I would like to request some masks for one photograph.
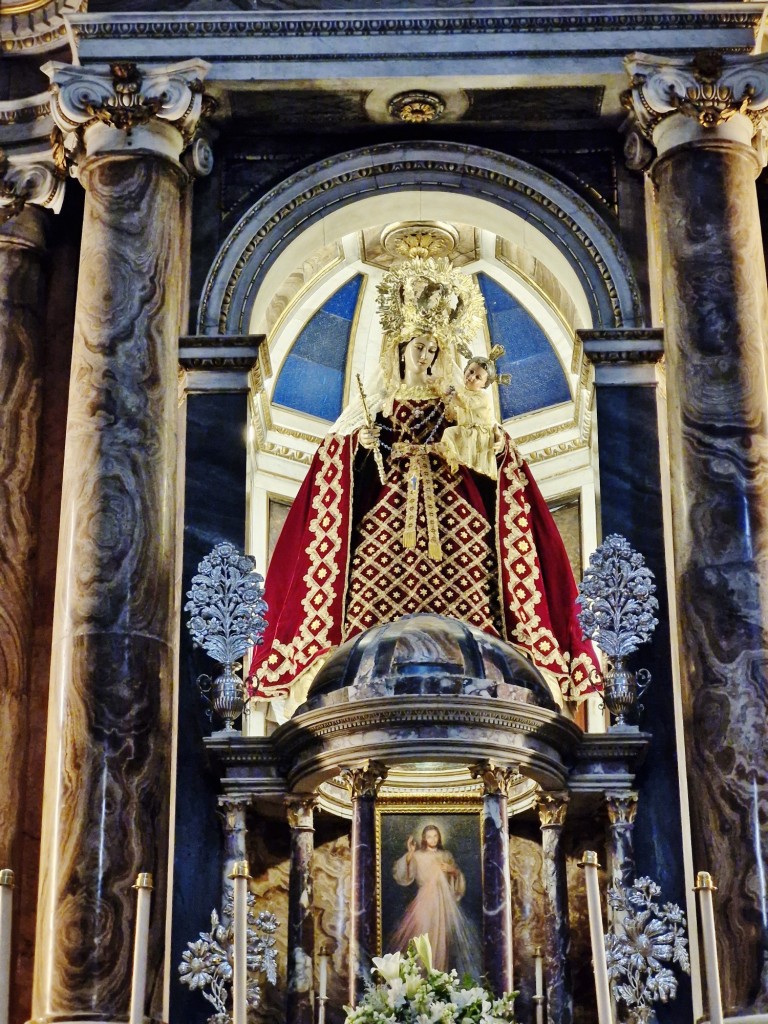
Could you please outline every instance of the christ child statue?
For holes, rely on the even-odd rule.
[[[503,449],[503,437],[501,427],[496,423],[490,394],[487,389],[497,379],[493,360],[472,356],[467,363],[464,372],[464,388],[459,393],[450,388],[449,414],[455,419],[457,425],[446,428],[437,447],[455,473],[460,464],[494,479],[498,478],[496,454]]]

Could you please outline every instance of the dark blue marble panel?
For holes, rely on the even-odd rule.
[[[639,800],[634,834],[637,874],[650,876],[661,885],[663,901],[672,900],[684,907],[686,894],[683,870],[682,837],[678,784],[662,510],[658,431],[655,389],[649,386],[598,387],[597,406],[601,491],[602,533],[622,533],[643,556],[656,577],[659,625],[650,644],[641,647],[630,659],[631,668],[648,667],[654,679],[642,702],[639,725],[653,736],[648,756],[638,778]],[[690,983],[684,976],[677,1000],[658,1009],[660,1024],[690,1021],[692,1014]]]
[[[193,650],[182,612],[178,709],[178,757],[177,761],[170,1019],[192,1024],[204,1024],[212,1009],[199,993],[178,982],[177,966],[188,942],[196,939],[200,931],[209,928],[211,910],[221,904],[221,823],[217,814],[218,776],[209,764],[202,740],[212,729],[195,683],[199,673],[210,673],[216,664],[202,651]],[[197,565],[216,543],[228,540],[243,548],[245,527],[246,431],[247,397],[243,394],[192,394],[187,401],[185,509],[183,567],[183,604]]]

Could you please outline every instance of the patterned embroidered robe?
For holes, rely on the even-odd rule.
[[[254,694],[263,697],[282,696],[315,659],[371,626],[410,614],[428,612],[456,617],[503,638],[526,655],[559,687],[566,698],[576,701],[597,687],[598,663],[590,644],[583,640],[575,615],[576,588],[564,546],[550,513],[516,448],[507,438],[496,483],[460,465],[456,474],[432,448],[448,424],[441,402],[429,401],[395,401],[391,418],[378,415],[387,479],[380,483],[372,454],[359,446],[357,433],[347,436],[331,435],[322,442],[283,528],[270,565],[265,586],[269,626],[262,646],[255,651],[251,669]]]

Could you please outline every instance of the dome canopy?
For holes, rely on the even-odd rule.
[[[296,715],[315,708],[348,701],[390,696],[485,696],[504,699],[557,711],[558,707],[540,673],[525,657],[504,641],[456,619],[430,614],[408,616],[374,627],[341,645],[325,663],[313,682],[305,704],[297,710]]]

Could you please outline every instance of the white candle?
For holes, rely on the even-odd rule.
[[[709,1017],[711,1024],[723,1024],[723,1014],[722,1007],[713,905],[713,893],[717,889],[709,872],[698,872],[697,881],[694,891],[698,892],[701,921],[709,1010]]]
[[[543,958],[541,948],[537,946],[534,952],[535,974],[535,991],[534,1002],[536,1009],[536,1024],[544,1024],[544,997],[543,974]]]
[[[597,1001],[598,1017],[599,1024],[612,1024],[611,999],[606,960],[604,935],[598,876],[598,859],[596,851],[585,851],[581,865],[584,869],[587,897],[591,941]]]
[[[233,928],[233,1024],[247,1024],[247,905],[249,874],[248,861],[239,861],[234,864],[232,876],[234,901]]]
[[[133,888],[137,890],[135,934],[131,999],[129,1015],[129,1024],[143,1024],[146,987],[149,919],[153,882],[151,873],[139,873]]]
[[[318,997],[322,999],[326,998],[327,994],[328,962],[328,953],[322,948],[319,954],[318,992]]]
[[[12,912],[14,880],[14,872],[9,869],[0,870],[0,1024],[8,1024],[9,1014],[9,1002],[11,951]]]

